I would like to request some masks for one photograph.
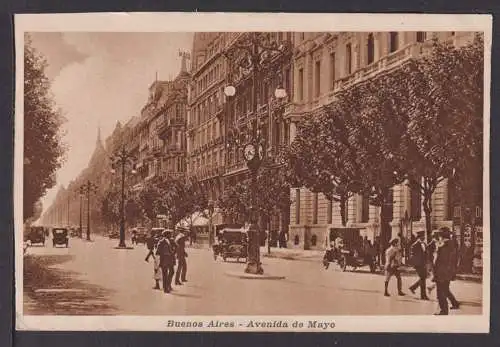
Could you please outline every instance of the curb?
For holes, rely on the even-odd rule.
[[[229,272],[225,272],[225,275],[229,277],[233,277],[243,279],[264,280],[280,280],[285,279],[285,276],[272,275],[266,274],[259,275],[243,273],[244,272],[227,271]]]

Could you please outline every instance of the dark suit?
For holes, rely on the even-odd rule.
[[[434,281],[436,282],[437,296],[441,314],[448,314],[449,309],[447,299],[449,299],[453,307],[458,307],[459,303],[451,292],[449,287],[450,285],[450,281],[454,279],[456,272],[456,249],[450,240],[445,239],[442,244],[437,247],[437,255],[434,264]]]
[[[420,285],[420,295],[421,299],[427,299],[426,291],[427,265],[427,251],[426,246],[424,241],[418,240],[412,244],[411,249],[411,262],[417,273],[420,278],[414,284],[410,286],[410,291],[415,291]]]
[[[159,241],[156,254],[160,256],[160,266],[162,270],[162,276],[163,288],[164,292],[170,292],[172,289],[171,284],[174,273],[175,257],[175,249],[173,245],[172,241],[166,238],[163,238]]]
[[[175,283],[179,285],[181,278],[184,282],[186,281],[187,265],[186,259],[187,255],[186,251],[185,250],[185,237],[182,237],[177,241],[176,246],[176,251],[178,263],[177,270],[175,276]]]

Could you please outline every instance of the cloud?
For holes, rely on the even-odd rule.
[[[57,75],[53,79],[52,90],[57,104],[62,110],[67,120],[64,126],[67,135],[63,138],[69,147],[67,163],[57,172],[57,183],[66,185],[86,167],[94,148],[98,125],[104,138],[112,132],[117,121],[125,122],[139,114],[148,96],[148,88],[158,74],[161,79],[175,78],[180,68],[179,50],[190,50],[192,45],[192,33],[63,33],[56,45],[44,45],[50,48],[38,47],[43,54],[48,51],[47,58],[49,65],[56,60],[54,53],[58,46],[60,52],[69,49],[78,52],[79,59],[67,59]],[[55,196],[55,188],[44,198],[44,206],[48,207]]]

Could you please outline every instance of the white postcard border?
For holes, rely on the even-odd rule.
[[[489,157],[491,61],[492,16],[472,14],[463,15],[427,14],[324,14],[202,13],[87,13],[83,14],[15,14],[16,80],[14,172],[14,220],[15,230],[16,330],[102,331],[107,330],[167,331],[274,331],[395,332],[484,333],[489,332],[491,246],[490,231],[490,190]],[[160,316],[33,316],[23,315],[23,235],[22,197],[23,193],[23,66],[24,32],[38,32],[159,32],[163,31],[180,32],[217,31],[307,31],[311,32],[330,31],[422,31],[483,31],[485,44],[484,77],[484,127],[483,222],[484,237],[483,264],[483,315],[466,316],[316,316]],[[321,329],[266,327],[248,327],[248,321],[271,323],[276,322],[303,322],[307,327],[308,321],[333,322],[334,326],[325,330]],[[168,326],[168,320],[181,321],[202,321],[205,327],[174,328]],[[206,327],[211,320],[234,322],[237,326],[233,328],[210,328]]]

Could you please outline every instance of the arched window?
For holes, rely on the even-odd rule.
[[[368,35],[367,44],[367,64],[369,64],[373,63],[374,59],[374,38],[373,33],[371,33]]]

